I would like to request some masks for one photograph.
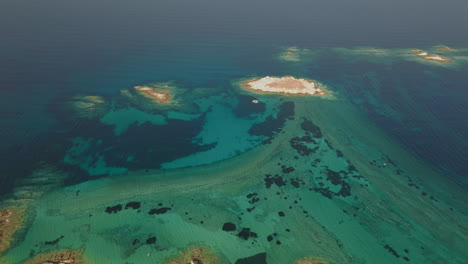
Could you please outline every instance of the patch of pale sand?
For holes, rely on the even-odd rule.
[[[313,258],[307,257],[309,258],[305,258],[303,259],[297,260],[296,264],[326,264],[329,262],[324,260]]]
[[[314,81],[300,78],[301,79],[297,79],[292,76],[274,77],[267,76],[259,79],[254,79],[246,81],[243,85],[246,89],[257,92],[272,93],[276,93],[288,95],[323,95],[326,93],[325,89],[319,87]]]

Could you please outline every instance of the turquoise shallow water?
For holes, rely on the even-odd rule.
[[[23,226],[13,237],[11,247],[0,255],[0,263],[20,263],[37,255],[63,249],[84,249],[84,255],[93,263],[163,263],[187,248],[210,248],[219,258],[221,263],[289,264],[305,258],[318,259],[330,263],[466,263],[467,196],[466,191],[467,105],[468,38],[460,33],[468,22],[462,11],[468,7],[463,3],[446,4],[433,2],[394,3],[321,1],[269,2],[205,2],[180,1],[94,2],[85,1],[64,3],[55,1],[35,3],[1,1],[0,24],[1,90],[0,171],[1,209],[16,205],[27,205]],[[239,88],[239,80],[267,76],[291,75],[320,81],[329,92],[325,97],[294,97],[251,93]],[[137,95],[132,87],[168,81],[174,85],[174,105],[158,106]],[[421,49],[453,59],[449,64],[425,61],[411,53],[411,49]],[[284,60],[284,55],[291,46],[299,50],[294,58]],[[447,45],[457,50],[439,51],[436,45]]]

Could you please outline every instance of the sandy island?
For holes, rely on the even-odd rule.
[[[248,80],[242,83],[242,87],[248,90],[256,92],[265,93],[275,93],[287,95],[306,95],[323,96],[328,92],[326,90],[320,87],[320,84],[312,80],[302,79],[303,78],[297,79],[293,76],[275,77],[266,76],[260,79],[256,78]]]
[[[437,62],[452,62],[452,60],[442,56],[435,54],[431,54],[423,50],[417,49],[410,51],[414,54],[424,60],[432,61]]]

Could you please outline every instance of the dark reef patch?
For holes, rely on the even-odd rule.
[[[299,188],[301,184],[302,185],[305,185],[305,183],[303,179],[301,178],[291,178],[290,181],[291,185],[296,188]]]
[[[106,207],[105,212],[111,214],[116,213],[122,210],[122,206],[123,205],[119,204],[118,205]]]
[[[322,137],[322,133],[320,127],[316,126],[313,122],[306,119],[301,123],[301,128],[305,131],[310,133],[315,138],[320,138]]]
[[[353,173],[349,171],[339,171],[339,172],[332,170],[327,167],[325,167],[322,173],[327,175],[326,179],[327,183],[323,181],[323,177],[317,177],[315,178],[317,182],[320,187],[313,188],[312,190],[323,195],[325,197],[331,199],[336,196],[347,197],[351,195],[351,188],[350,184],[345,180],[348,179],[348,174]],[[339,187],[339,190],[332,191],[332,185],[336,190],[336,187]]]
[[[269,174],[266,174],[264,180],[266,188],[269,188],[274,184],[279,187],[287,185],[283,178],[279,175],[275,174],[277,175],[273,176]]]
[[[256,193],[251,193],[249,194],[245,197],[249,199],[249,203],[252,204],[256,203],[261,200],[260,199],[259,197],[258,199],[258,194]]]
[[[141,204],[140,202],[130,202],[125,205],[125,209],[135,209],[135,210],[140,208]]]
[[[159,208],[155,209],[157,208],[152,209],[147,213],[150,215],[151,215],[158,214],[156,215],[164,214],[170,210],[172,209],[168,207],[160,207],[162,208]]]
[[[157,239],[156,238],[155,236],[151,236],[153,237],[149,237],[146,241],[146,244],[155,244]]]
[[[234,263],[237,264],[267,264],[267,263],[266,259],[267,255],[264,251],[263,253],[256,254],[256,255],[240,259],[239,259]]]
[[[284,165],[282,165],[281,168],[283,173],[288,174],[293,172],[296,170],[292,167],[287,167]]]
[[[319,147],[316,140],[312,137],[308,135],[300,137],[294,137],[290,139],[290,146],[294,149],[302,156],[307,156],[317,151]]]
[[[252,232],[250,228],[244,228],[236,235],[240,238],[245,239],[243,240],[248,240],[250,238],[256,238],[259,236],[254,232]]]

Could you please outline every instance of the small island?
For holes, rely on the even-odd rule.
[[[167,89],[163,89],[157,87],[141,86],[135,86],[134,89],[144,96],[153,100],[160,104],[166,104],[170,103],[172,99],[172,95],[171,95],[169,90],[168,89],[170,88],[167,84],[163,87]]]
[[[143,111],[150,112],[164,112],[174,110],[187,113],[195,113],[199,110],[194,102],[193,98],[199,95],[192,90],[189,94],[187,89],[180,88],[174,81],[165,81],[167,82],[146,83],[148,84],[138,85],[121,90],[120,93],[126,100],[129,103],[134,107]]]
[[[9,248],[13,240],[13,235],[22,227],[23,223],[23,217],[27,206],[13,206],[5,209],[0,210],[0,255]]]
[[[86,119],[97,119],[103,116],[110,108],[110,104],[106,102],[106,101],[102,96],[90,95],[76,95],[67,101],[63,110],[65,110],[69,118]]]
[[[456,51],[455,49],[447,46],[438,46],[435,48],[439,51]]]
[[[420,58],[424,60],[436,62],[452,62],[452,60],[448,58],[435,54],[431,54],[423,50],[417,49],[413,50],[411,52]]]
[[[319,83],[312,80],[305,79],[301,78],[296,78],[292,76],[274,77],[267,76],[262,78],[256,78],[245,81],[240,85],[245,89],[253,92],[266,93],[274,93],[286,95],[305,95],[322,96],[326,94],[327,92]]]

